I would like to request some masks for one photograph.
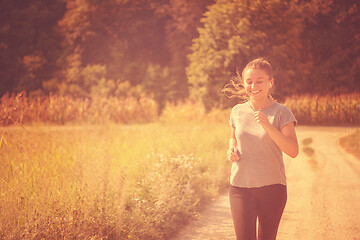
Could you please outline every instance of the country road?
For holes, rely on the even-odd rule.
[[[360,160],[343,150],[338,144],[338,138],[354,131],[356,128],[334,127],[311,127],[301,126],[296,128],[301,151],[296,159],[292,159],[286,156],[284,158],[287,176],[288,190],[288,201],[280,224],[277,240],[360,240]],[[201,213],[199,219],[188,224],[173,240],[208,240],[212,239],[231,240],[235,238],[227,194],[223,194],[206,209]],[[313,155],[309,157],[303,150],[302,139],[312,138],[313,142],[307,146],[315,151]]]

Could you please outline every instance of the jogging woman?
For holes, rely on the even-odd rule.
[[[228,160],[232,162],[229,196],[231,209],[237,240],[255,240],[257,231],[259,240],[275,240],[281,218],[287,199],[286,178],[282,152],[294,158],[298,155],[298,144],[295,129],[297,122],[289,108],[276,102],[269,93],[274,84],[272,68],[269,62],[259,57],[247,64],[242,73],[242,83],[248,98],[247,102],[234,106],[230,114],[231,135],[227,154]],[[259,221],[258,230],[256,228],[257,219]]]

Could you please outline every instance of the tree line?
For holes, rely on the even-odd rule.
[[[360,3],[356,0],[299,0],[295,1],[279,0],[159,0],[155,1],[139,0],[49,0],[0,0],[0,96],[7,92],[11,93],[25,90],[32,95],[42,95],[51,93],[89,99],[93,96],[152,96],[162,108],[167,101],[176,101],[189,98],[203,101],[208,109],[229,105],[219,90],[234,77],[237,69],[241,70],[249,60],[260,56],[268,59],[274,66],[277,99],[283,99],[289,95],[305,93],[346,93],[360,90],[360,31]]]

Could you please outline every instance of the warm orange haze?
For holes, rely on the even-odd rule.
[[[226,159],[230,134],[229,120],[232,107],[251,98],[240,95],[244,90],[242,71],[249,61],[261,57],[272,63],[273,79],[255,81],[247,92],[287,106],[300,125],[295,127],[299,149],[295,160],[283,153],[286,171],[288,198],[278,231],[278,240],[360,239],[360,38],[360,4],[359,0],[259,1],[229,0],[103,0],[5,1],[0,4],[0,239],[172,239],[176,240],[197,239],[235,239],[234,225],[230,209],[228,193],[232,163]],[[239,93],[240,97],[228,98],[223,90],[231,85],[230,93]],[[259,81],[262,87],[253,88]]]
[[[0,227],[2,239],[61,238],[71,239],[80,236],[84,238],[133,239],[159,239],[166,238],[176,232],[183,223],[198,213],[210,199],[214,198],[227,187],[230,166],[225,158],[227,131],[223,130],[228,127],[227,118],[230,111],[213,111],[206,115],[200,105],[185,103],[178,106],[168,106],[157,120],[150,124],[115,125],[110,123],[103,125],[90,125],[44,126],[39,122],[34,126],[14,126],[0,129],[1,177],[1,197]],[[286,165],[290,170],[288,177],[291,202],[285,210],[284,219],[280,226],[279,239],[287,239],[288,235],[300,240],[305,232],[309,236],[320,236],[325,233],[329,236],[341,236],[346,233],[350,236],[358,236],[359,230],[356,226],[358,222],[356,211],[352,211],[349,207],[359,208],[358,175],[360,160],[344,152],[337,143],[339,138],[352,132],[355,128],[310,128],[299,127],[297,130],[301,144],[300,156],[296,159],[286,159]],[[341,143],[350,150],[359,152],[359,139],[359,132]],[[233,229],[226,228],[219,233],[225,233],[221,239],[233,239]],[[315,209],[309,204],[325,204],[326,211]],[[205,231],[200,239],[206,239],[207,233],[220,237],[218,232]],[[327,232],[326,221],[335,224],[332,232]],[[315,232],[314,222],[320,221],[321,229]],[[318,119],[322,116],[314,113],[313,118]],[[211,222],[204,225],[211,229]],[[333,208],[327,204],[337,204]],[[343,222],[347,222],[347,227],[343,226]],[[341,198],[344,194],[349,198]],[[335,192],[339,198],[334,198]],[[317,211],[322,213],[320,218]]]

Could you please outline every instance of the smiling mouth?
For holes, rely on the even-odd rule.
[[[251,91],[252,94],[257,94],[261,91],[259,90],[257,91]]]

